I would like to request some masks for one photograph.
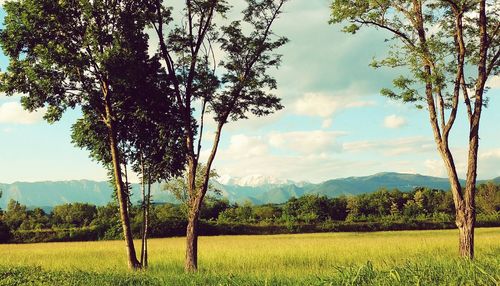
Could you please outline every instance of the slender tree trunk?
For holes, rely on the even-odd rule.
[[[125,180],[124,185],[124,190],[126,194],[127,200],[127,212],[130,213],[130,204],[131,206],[130,199],[130,191],[129,186],[128,175],[127,164],[125,163],[123,164],[124,172],[124,176]],[[125,155],[124,157],[124,161],[126,161]]]
[[[146,203],[145,182],[145,175],[144,160],[141,152],[141,163],[140,161],[141,167],[141,172],[142,176],[141,181],[142,206],[143,216],[142,233],[141,246],[141,250],[140,263],[144,268],[145,244],[145,239],[146,219]]]
[[[197,166],[198,162],[196,157],[193,153],[188,155],[187,161],[188,161],[188,187],[188,222],[186,230],[186,242],[185,265],[185,272],[193,272],[197,271],[197,253],[198,231],[198,220],[196,208],[194,206],[194,202],[197,196],[196,181]],[[193,140],[191,136],[187,136],[186,144],[189,150],[193,150]]]
[[[143,265],[146,269],[148,266],[148,241],[149,221],[149,212],[150,208],[151,192],[151,181],[149,175],[148,178],[148,189],[146,197],[145,219],[144,224],[144,232],[143,236],[144,242],[144,258]]]
[[[475,181],[468,179],[466,185],[465,198],[461,187],[451,153],[447,147],[443,147],[444,151],[441,152],[442,157],[448,172],[449,179],[453,196],[456,213],[455,218],[455,222],[459,231],[459,253],[461,257],[473,259],[474,253],[474,236],[475,214],[474,208],[466,207],[474,205],[474,202],[467,202],[467,194],[474,194],[468,188],[472,187],[475,188]],[[469,158],[469,166],[472,167],[477,165],[477,157]]]
[[[201,207],[203,200],[208,188],[211,167],[216,155],[223,125],[224,124],[219,122],[215,135],[210,155],[207,161],[206,169],[202,179],[203,179],[201,186],[196,186],[196,166],[197,160],[195,160],[188,158],[188,162],[189,196],[190,194],[189,203],[188,223],[186,233],[186,251],[185,270],[188,272],[192,272],[197,271],[198,238],[198,224]]]
[[[455,204],[456,210],[456,224],[459,230],[459,253],[461,257],[468,259],[474,259],[474,232],[476,216],[475,205],[476,182],[477,172],[477,156],[479,141],[478,131],[479,123],[479,117],[474,116],[471,126],[469,145],[468,166],[465,190],[459,202]]]
[[[126,244],[128,268],[134,270],[140,268],[139,262],[137,259],[130,225],[128,209],[128,197],[125,191],[122,177],[119,152],[116,139],[116,133],[112,116],[111,105],[107,99],[105,105],[107,124],[109,136],[109,141],[111,152],[114,176],[118,200],[120,211],[120,215],[124,237]]]
[[[479,49],[478,74],[475,87],[475,94],[474,111],[470,120],[468,164],[467,173],[467,181],[462,205],[458,208],[457,217],[457,225],[459,229],[459,251],[461,256],[468,259],[474,259],[474,230],[476,217],[475,204],[475,200],[477,173],[477,167],[479,143],[479,129],[483,103],[483,97],[484,89],[487,78],[487,67],[488,39],[487,30],[486,1],[482,0],[479,3],[479,34],[480,42]]]
[[[185,272],[193,272],[197,271],[198,261],[198,229],[199,209],[196,202],[199,198],[196,187],[197,161],[193,157],[190,161],[188,158],[188,191],[189,195],[188,204],[188,222],[186,230],[186,242],[185,265]]]
[[[110,135],[110,144],[113,161],[113,167],[118,198],[120,210],[120,216],[122,224],[123,233],[126,244],[126,247],[128,259],[128,265],[130,269],[136,269],[140,267],[136,257],[136,254],[131,231],[129,218],[127,194],[125,192],[122,180],[121,175],[120,165],[118,161],[118,149],[116,146],[114,136],[112,127],[109,131]]]
[[[185,269],[186,272],[193,272],[197,271],[198,257],[198,225],[199,211],[197,210],[190,209],[188,217],[188,222],[186,234],[186,246]]]

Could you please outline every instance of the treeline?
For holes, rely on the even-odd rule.
[[[446,191],[426,188],[417,188],[410,193],[382,188],[373,193],[333,198],[316,195],[306,195],[299,198],[292,198],[283,204],[254,205],[250,202],[232,204],[226,198],[208,197],[202,207],[201,216],[201,234],[208,235],[231,234],[261,234],[327,231],[363,231],[413,229],[453,228],[455,211],[451,193]],[[99,206],[82,203],[67,204],[56,206],[49,214],[39,207],[31,210],[12,199],[8,204],[7,209],[1,213],[0,234],[2,242],[25,242],[122,239],[118,205],[114,204]],[[185,234],[187,208],[185,204],[154,204],[150,211],[150,233],[152,237],[181,236]],[[491,183],[478,186],[477,205],[479,226],[500,226],[500,186]],[[138,205],[130,205],[132,233],[140,235],[142,224],[142,207]]]

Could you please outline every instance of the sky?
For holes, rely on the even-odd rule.
[[[279,83],[277,93],[282,99],[284,109],[270,116],[229,123],[223,131],[221,145],[215,161],[215,167],[220,175],[239,177],[261,175],[298,181],[319,182],[335,178],[370,175],[380,172],[401,172],[446,177],[446,173],[435,146],[426,110],[417,110],[414,106],[393,101],[381,96],[379,92],[382,87],[391,87],[391,80],[398,75],[398,70],[369,68],[372,58],[381,58],[388,52],[388,45],[384,40],[388,35],[376,30],[363,30],[355,35],[343,34],[340,26],[329,25],[329,0],[290,1],[274,29],[275,33],[289,38],[290,42],[279,51],[284,55],[280,69],[271,71]],[[68,111],[59,122],[50,125],[42,120],[43,110],[36,113],[26,113],[19,104],[20,96],[8,97],[0,94],[0,182],[7,183],[18,181],[48,181],[81,179],[106,180],[106,171],[97,163],[88,158],[88,152],[74,147],[70,137],[70,127],[81,116],[78,110]],[[488,179],[500,176],[500,133],[498,127],[500,117],[500,77],[489,80],[489,106],[484,111],[480,130],[479,179]],[[451,135],[451,143],[460,176],[464,178],[466,162],[468,129],[462,104],[457,122]],[[0,53],[0,68],[5,71],[8,59]],[[204,157],[210,147],[209,135],[203,142]],[[4,12],[0,9],[0,19],[4,17]]]

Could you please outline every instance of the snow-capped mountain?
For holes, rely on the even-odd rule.
[[[276,177],[261,175],[251,175],[243,177],[232,177],[228,175],[221,175],[217,180],[220,184],[228,186],[256,187],[271,185],[288,185],[297,184],[291,180],[276,178]]]

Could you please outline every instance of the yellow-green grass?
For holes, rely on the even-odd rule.
[[[476,262],[472,266],[458,259],[458,234],[456,230],[380,232],[368,233],[330,233],[262,236],[227,236],[199,237],[199,261],[200,271],[197,278],[210,284],[215,283],[222,277],[243,277],[237,284],[258,284],[272,281],[276,284],[304,281],[310,284],[316,281],[321,284],[330,278],[345,275],[355,276],[364,271],[378,271],[397,280],[400,275],[397,271],[416,271],[420,268],[435,268],[446,273],[431,273],[431,275],[454,275],[454,268],[473,267],[462,271],[462,275],[484,275],[482,282],[494,285],[500,281],[500,228],[476,229]],[[124,275],[129,275],[126,267],[124,241],[100,241],[92,242],[41,243],[35,244],[8,244],[0,245],[1,260],[0,266],[7,267],[38,266],[42,271],[83,272]],[[146,273],[135,274],[145,278],[158,278],[162,283],[175,284],[190,284],[190,276],[183,274],[184,238],[167,238],[163,239],[151,239],[149,243],[150,268]],[[223,283],[233,284],[232,279]]]

